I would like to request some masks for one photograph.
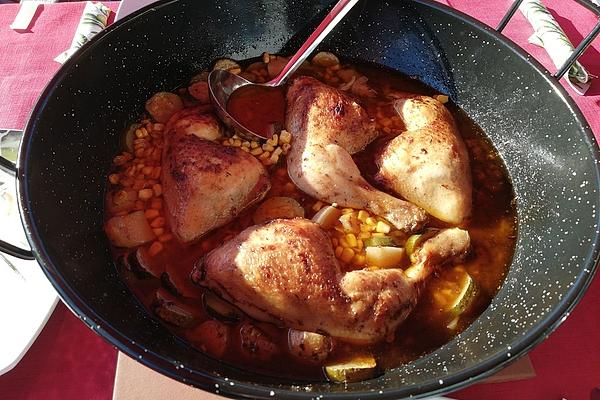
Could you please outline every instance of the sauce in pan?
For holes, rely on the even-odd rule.
[[[264,137],[271,138],[273,134],[281,131],[283,126],[285,114],[285,95],[283,89],[279,87],[274,88],[250,85],[235,90],[231,95],[227,103],[227,111],[232,116],[241,124],[249,130],[258,134]]]
[[[230,364],[265,374],[290,378],[299,381],[328,379],[323,372],[323,365],[350,358],[358,354],[372,354],[377,361],[379,371],[407,363],[441,346],[470,325],[489,304],[501,285],[513,255],[516,231],[516,216],[512,187],[501,160],[479,127],[461,110],[448,103],[470,155],[473,186],[473,211],[471,219],[465,227],[471,236],[472,250],[465,261],[457,265],[442,267],[435,276],[430,277],[416,308],[391,339],[375,345],[357,345],[334,340],[332,349],[324,362],[316,363],[302,360],[290,354],[288,340],[289,329],[251,320],[238,310],[220,309],[219,303],[211,308],[212,301],[205,291],[191,282],[190,276],[193,266],[202,256],[253,224],[253,215],[258,205],[246,209],[232,222],[205,235],[200,241],[190,244],[179,243],[168,231],[159,190],[155,190],[160,183],[160,153],[163,145],[162,126],[147,118],[137,126],[127,155],[116,156],[114,170],[109,177],[107,217],[139,211],[144,213],[157,239],[135,249],[113,248],[119,271],[136,297],[177,335],[185,339],[194,347]],[[343,86],[360,100],[384,136],[353,157],[364,177],[381,190],[373,180],[373,149],[382,142],[400,134],[405,128],[385,95],[395,91],[437,95],[431,89],[412,79],[389,70],[370,65],[344,63],[325,67],[316,65],[300,70],[299,74],[311,75],[335,87]],[[258,132],[273,132],[273,124],[283,121],[285,95],[283,91],[267,92],[260,89],[242,90],[228,103],[228,109],[247,127]],[[275,163],[264,162],[271,176],[272,188],[266,198],[284,196],[294,198],[304,209],[306,218],[311,218],[323,204],[299,190],[288,177],[284,158],[285,150]],[[255,327],[273,344],[266,356],[252,347],[244,336]],[[245,78],[259,82],[269,80],[266,64],[255,62],[241,72]],[[216,320],[226,327],[227,342],[225,346],[214,345],[222,333],[217,330],[208,331],[205,322]],[[235,138],[223,140],[225,145],[248,147],[249,152],[261,146]],[[260,103],[264,113],[245,113],[249,103]],[[184,87],[179,93],[187,106],[195,103]],[[127,194],[152,189],[142,198],[128,199]],[[447,224],[433,220],[427,228],[446,228]],[[112,204],[118,199],[129,204],[129,208]],[[342,263],[348,271],[358,267]]]

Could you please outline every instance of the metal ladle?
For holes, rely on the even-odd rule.
[[[217,113],[224,123],[241,135],[252,140],[260,140],[269,139],[246,128],[228,113],[227,108],[228,101],[233,92],[241,87],[249,85],[253,85],[271,88],[281,86],[293,72],[295,72],[298,68],[312,52],[343,18],[359,0],[340,0],[333,8],[300,48],[290,59],[279,74],[273,79],[265,83],[260,84],[251,82],[226,70],[213,70],[209,75],[208,80],[208,84],[211,100],[215,107]]]

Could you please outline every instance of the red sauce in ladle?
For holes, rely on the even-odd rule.
[[[278,133],[283,127],[285,112],[285,95],[282,87],[270,87],[255,85],[248,85],[239,88],[232,93],[228,100],[226,108],[228,113],[239,123],[252,132],[262,137],[271,138],[274,133]]]

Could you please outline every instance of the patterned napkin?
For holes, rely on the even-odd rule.
[[[82,46],[94,36],[106,27],[111,10],[101,3],[94,3],[87,1],[86,5],[69,49],[57,56],[57,57],[53,60],[62,64],[74,53]]]
[[[529,38],[529,42],[535,45],[545,48],[556,67],[560,68],[573,52],[574,48],[562,29],[551,14],[543,4],[541,0],[524,0],[519,9],[531,24],[534,29],[534,34]],[[582,65],[577,61],[570,69],[565,76],[569,84],[577,93],[581,95],[585,94],[591,84],[591,77]]]

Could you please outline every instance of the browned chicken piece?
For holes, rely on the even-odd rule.
[[[438,101],[426,95],[409,98],[397,99],[394,105],[408,130],[386,144],[376,155],[376,162],[379,169],[375,179],[383,185],[424,209],[430,214],[443,221],[455,224],[462,224],[471,214],[472,186],[468,152],[457,129],[451,113]]]
[[[348,341],[363,343],[373,343],[390,336],[414,308],[425,279],[439,266],[465,254],[469,246],[468,232],[456,228],[439,232],[440,239],[432,238],[425,242],[416,255],[418,262],[409,276],[400,269],[360,270],[343,273],[335,256],[328,235],[318,225],[306,219],[280,219],[246,229],[233,239],[206,255],[196,266],[192,274],[192,281],[208,288],[221,297],[235,305],[255,319],[299,330],[326,334]]]
[[[350,155],[361,150],[377,137],[374,124],[360,105],[339,90],[324,84],[313,78],[307,77],[299,77],[293,82],[287,94],[286,128],[293,136],[292,147],[287,159],[288,173],[291,179],[301,190],[318,199],[346,207],[366,209],[385,218],[400,230],[410,231],[420,227],[426,219],[426,213],[417,206],[389,195],[374,188],[364,179]]]
[[[238,148],[225,146],[184,132],[175,131],[166,132],[167,141],[163,154],[162,182],[164,198],[169,224],[172,231],[182,242],[189,242],[197,239],[212,229],[222,226],[232,220],[244,209],[262,199],[271,186],[268,174],[263,165],[254,157]]]

